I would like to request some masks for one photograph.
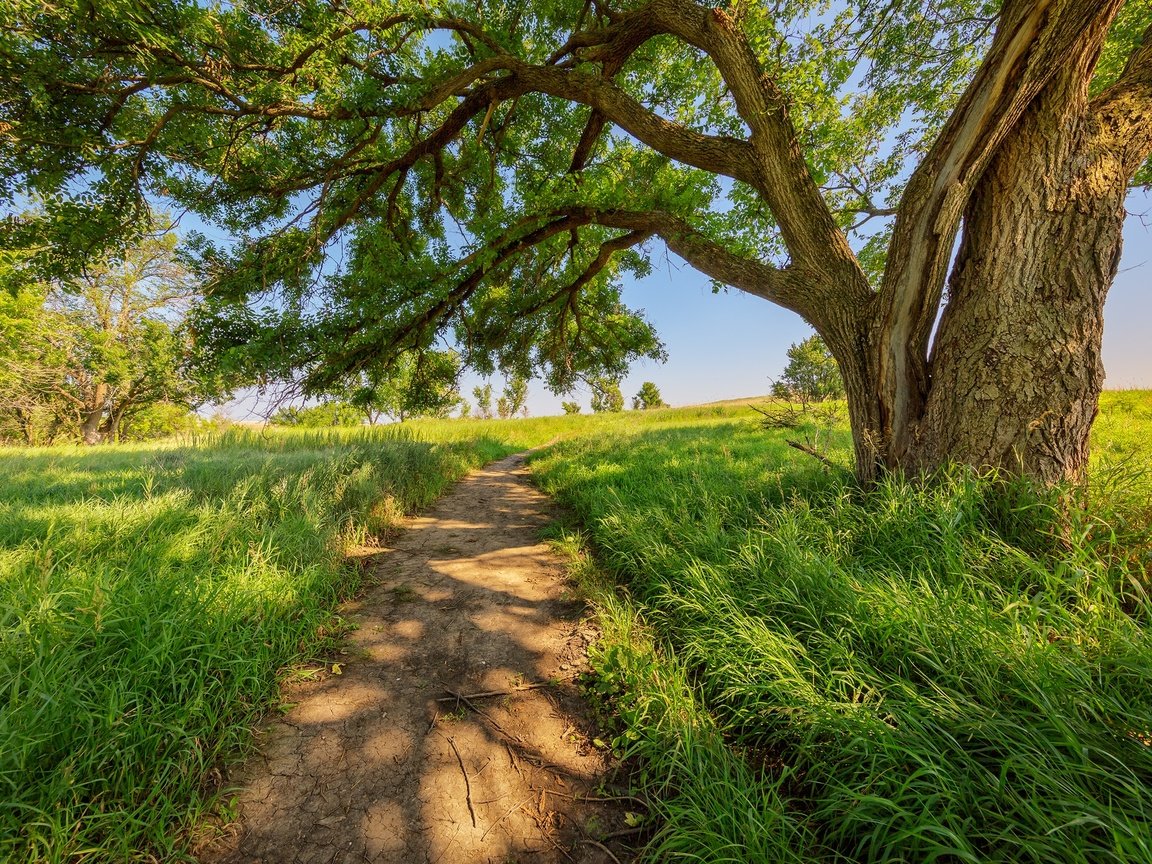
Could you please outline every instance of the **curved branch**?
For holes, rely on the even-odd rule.
[[[745,292],[768,300],[805,316],[813,314],[824,284],[819,274],[793,266],[782,268],[732,252],[711,239],[682,219],[671,214],[656,211],[646,212],[609,210],[595,213],[591,220],[602,226],[645,231],[660,236],[671,250],[704,275]]]
[[[373,353],[398,351],[458,313],[491,272],[511,262],[516,256],[554,237],[591,224],[629,232],[601,243],[597,255],[577,278],[519,314],[530,315],[567,295],[573,296],[607,266],[614,255],[655,235],[661,237],[670,249],[702,273],[751,294],[762,297],[820,322],[820,310],[823,295],[833,287],[821,281],[818,275],[792,267],[781,268],[729,251],[678,217],[659,211],[630,211],[576,206],[526,219],[498,240],[468,255],[457,264],[458,279],[446,295],[392,335],[387,344],[372,349]],[[350,369],[357,361],[355,357],[344,358]]]
[[[589,106],[652,149],[681,163],[736,179],[754,186],[757,182],[751,144],[734,137],[705,135],[666,119],[642,105],[621,88],[600,75],[552,66],[535,66],[509,57],[504,60],[505,67],[522,88],[521,93],[536,92]]]
[[[596,257],[592,261],[577,278],[542,300],[523,310],[519,314],[529,316],[544,309],[566,296],[570,297],[569,304],[576,294],[606,268],[616,253],[631,248],[644,242],[652,235],[649,231],[635,230],[606,241],[601,244]]]
[[[1098,124],[1097,140],[1112,149],[1121,161],[1123,171],[1130,178],[1152,154],[1152,24],[1142,34],[1141,43],[1132,53],[1120,78],[1093,101],[1091,109]]]
[[[764,198],[780,229],[782,238],[793,260],[841,282],[845,292],[856,301],[868,293],[867,281],[807,165],[788,112],[788,98],[764,71],[740,25],[722,8],[713,8],[681,0],[656,0],[632,14],[648,16],[653,25],[704,52],[715,65],[733,97],[738,112],[751,133],[755,177],[751,184]]]
[[[941,297],[953,246],[963,212],[977,181],[1021,116],[1058,72],[1095,57],[1123,0],[1011,0],[1005,4],[990,51],[928,155],[912,175],[902,199],[889,250],[876,332],[883,335],[879,353],[879,375],[883,410],[881,434],[890,442],[889,451],[897,462],[911,441],[913,425],[928,390],[927,345]]]

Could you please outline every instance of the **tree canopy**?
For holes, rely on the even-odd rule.
[[[182,324],[183,312],[197,289],[186,268],[177,259],[177,238],[172,234],[140,240],[119,256],[93,259],[84,272],[71,279],[42,283],[25,279],[26,260],[0,271],[0,436],[19,439],[28,444],[49,442],[58,438],[80,439],[88,443],[175,431],[207,394],[210,384],[192,373],[188,335]]]
[[[977,209],[1028,199],[1025,182],[1060,184],[1062,214],[1076,207],[1095,223],[1116,219],[1117,197],[1131,180],[1148,181],[1152,134],[1152,0],[878,0],[739,2],[716,8],[685,0],[555,0],[530,4],[349,0],[44,4],[10,0],[0,42],[0,82],[11,95],[0,106],[0,190],[44,200],[52,218],[35,227],[8,225],[8,244],[46,247],[42,265],[66,270],[108,238],[125,237],[145,221],[149,195],[172,200],[241,238],[233,245],[198,244],[212,291],[196,318],[196,331],[222,363],[245,375],[302,373],[315,391],[406,351],[423,352],[447,338],[472,368],[526,375],[536,368],[556,391],[597,376],[620,377],[631,358],[662,356],[660,341],[642,314],[621,302],[621,275],[647,272],[652,255],[665,247],[714,280],[797,311],[823,335],[844,370],[862,474],[876,465],[930,464],[935,448],[997,465],[1066,433],[1071,450],[1085,437],[1075,423],[1032,422],[1043,411],[1024,403],[1011,410],[1017,431],[986,453],[952,440],[946,404],[931,382],[970,374],[933,353],[930,339],[949,277],[976,279],[977,267],[950,269],[960,225],[982,225]],[[1051,415],[1095,413],[1092,372],[1080,371],[1081,386],[1045,394]],[[978,291],[948,290],[954,330],[968,326],[980,299],[1005,293],[994,273]],[[1108,261],[1120,240],[1110,234],[1081,257]],[[1038,474],[1076,470],[1072,454],[1049,466],[1037,449]],[[999,240],[965,227],[966,248],[979,251]],[[1015,274],[1013,282],[1041,285],[1040,256],[1032,274]],[[1034,232],[1035,244],[1053,246],[1054,227]],[[1016,217],[1044,227],[1043,209]]]

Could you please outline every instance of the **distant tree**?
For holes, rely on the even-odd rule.
[[[574,401],[563,401],[561,404],[562,409],[566,415],[570,415],[579,414],[581,411],[581,407],[579,403]]]
[[[472,392],[476,403],[476,415],[481,419],[490,419],[493,417],[492,400],[492,387],[491,383],[486,383],[482,386],[478,386],[474,387]]]
[[[589,382],[592,390],[591,405],[593,411],[597,413],[605,413],[620,412],[624,410],[624,398],[617,380],[605,377],[598,377]]]
[[[815,334],[799,343],[794,343],[787,351],[788,363],[780,379],[773,383],[772,394],[778,398],[806,403],[844,398],[845,392],[839,369],[829,349],[820,337]]]
[[[645,381],[636,395],[633,397],[632,404],[633,409],[639,410],[643,410],[666,407],[659,390],[653,382]]]
[[[390,364],[360,372],[352,382],[334,395],[342,396],[351,404],[359,408],[368,422],[375,425],[383,416],[399,423],[417,416],[445,417],[461,402],[457,384],[460,367],[458,355],[451,351],[424,351],[399,354]]]
[[[181,322],[185,302],[196,292],[190,275],[178,261],[176,236],[171,234],[144,239],[115,257],[93,261],[76,279],[47,284],[22,280],[18,265],[0,268],[0,323],[7,321],[0,337],[0,427],[17,428],[26,443],[66,436],[91,444],[121,439],[133,416],[153,405],[166,404],[186,414],[207,395],[206,384],[192,376],[188,361],[191,344]],[[155,424],[136,424],[139,429]]]
[[[311,407],[288,407],[280,409],[269,419],[273,425],[294,426],[305,428],[344,427],[361,426],[364,422],[364,416],[361,408],[346,401],[332,399]]]
[[[465,399],[461,397],[458,403],[458,415],[460,419],[468,419],[471,415],[471,406]]]
[[[518,375],[513,375],[506,382],[502,395],[498,401],[497,408],[498,415],[502,418],[514,417],[523,410],[526,416],[525,401],[526,403],[528,382],[525,377]]]

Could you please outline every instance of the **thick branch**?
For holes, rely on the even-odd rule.
[[[818,309],[829,287],[818,274],[795,266],[779,268],[767,263],[734,253],[712,240],[680,218],[664,212],[643,212],[612,210],[593,213],[589,221],[605,226],[646,232],[660,236],[671,250],[700,272],[720,282],[785,307],[811,319],[821,319]]]
[[[1141,43],[1132,53],[1120,78],[1092,103],[1093,116],[1098,122],[1097,140],[1116,153],[1121,162],[1121,170],[1130,178],[1152,154],[1152,24],[1143,33]]]
[[[723,8],[712,8],[679,0],[654,0],[650,5],[632,14],[649,16],[654,25],[703,51],[712,60],[732,94],[739,114],[751,132],[755,177],[751,185],[761,193],[781,229],[781,235],[793,260],[841,282],[844,292],[851,297],[867,293],[866,281],[818,186],[809,171],[788,113],[786,96],[763,70],[745,34]]]
[[[930,152],[911,177],[902,200],[889,252],[877,333],[883,336],[879,359],[883,429],[877,430],[890,441],[889,451],[897,460],[909,444],[912,427],[927,392],[927,342],[936,316],[961,215],[975,185],[1001,143],[1054,74],[1075,62],[1090,67],[1123,0],[1012,0],[1006,3],[989,53]]]
[[[612,122],[654,150],[685,164],[755,185],[757,180],[753,162],[753,151],[748,142],[733,137],[705,135],[661,117],[638,102],[617,85],[597,74],[546,66],[535,66],[508,57],[507,67],[524,92],[534,91],[590,106]]]

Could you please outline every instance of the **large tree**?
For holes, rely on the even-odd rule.
[[[526,374],[536,366],[559,391],[588,376],[619,376],[630,357],[662,352],[648,323],[620,303],[619,275],[642,270],[659,243],[717,282],[787,307],[815,326],[844,373],[860,477],[888,468],[930,470],[949,460],[1002,467],[1052,481],[1081,473],[1100,386],[1101,309],[1118,262],[1126,190],[1152,152],[1152,4],[1147,0],[843,0],[740,0],[715,8],[684,0],[546,0],[531,4],[437,0],[239,0],[222,4],[167,0],[146,4],[9,0],[0,43],[0,166],[9,195],[39,194],[53,211],[59,267],[75,266],[84,249],[132,225],[148,194],[167,196],[242,237],[235,247],[202,249],[215,284],[198,326],[224,359],[250,355],[277,367],[302,369],[314,389],[448,335],[471,366]]]
[[[172,234],[142,239],[114,258],[93,258],[83,272],[68,280],[30,284],[23,278],[30,263],[0,271],[0,427],[16,427],[26,443],[47,443],[62,434],[91,444],[119,439],[136,415],[162,402],[187,412],[204,398],[204,384],[189,374],[189,342],[180,322],[186,303],[195,291],[188,272],[176,259],[177,238]]]

